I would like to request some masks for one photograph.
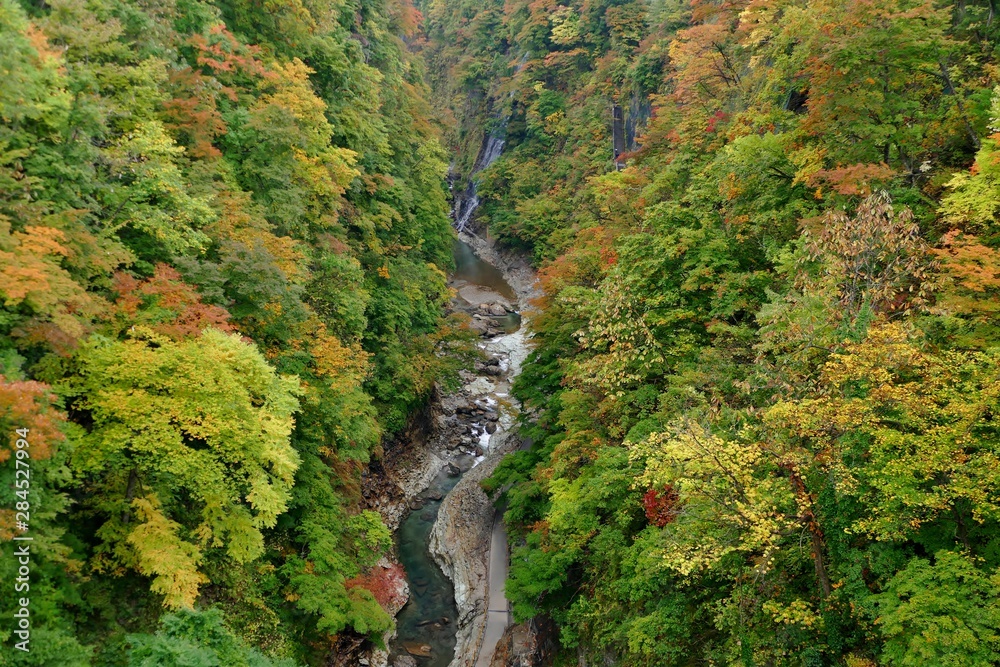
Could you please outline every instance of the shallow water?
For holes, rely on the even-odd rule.
[[[513,289],[508,285],[499,269],[477,257],[470,246],[461,241],[455,240],[453,251],[456,267],[451,278],[456,281],[464,281],[493,290],[512,302],[516,301],[517,297]]]

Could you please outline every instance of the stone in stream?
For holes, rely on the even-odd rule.
[[[405,650],[413,656],[422,657],[431,657],[431,653],[432,647],[428,644],[413,642],[403,642],[402,645]]]
[[[491,422],[486,423],[485,431],[489,434],[493,435],[492,434],[496,432],[497,428],[497,422]]]
[[[417,663],[415,659],[408,655],[402,655],[398,656],[393,660],[392,667],[417,667]]]
[[[455,477],[461,474],[462,470],[456,466],[452,463],[448,463],[447,468],[447,473],[449,477]]]

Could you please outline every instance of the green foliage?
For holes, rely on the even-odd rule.
[[[361,474],[382,440],[399,430],[456,362],[438,357],[441,344],[458,335],[442,316],[453,235],[448,224],[446,158],[428,108],[422,61],[401,39],[415,34],[418,14],[407,2],[367,0],[340,5],[278,1],[264,10],[251,3],[191,0],[152,5],[125,0],[55,0],[43,4],[0,0],[0,316],[0,406],[15,405],[14,424],[33,404],[57,426],[38,434],[39,457],[32,489],[34,543],[45,547],[32,580],[33,637],[45,645],[16,664],[278,664],[242,644],[312,664],[326,663],[335,634],[356,633],[378,640],[392,625],[364,577],[390,546],[386,526],[359,507]],[[214,612],[167,615],[160,633],[150,634],[164,608],[193,609],[207,599],[226,612],[232,633]],[[10,538],[12,517],[0,512],[0,536]],[[128,658],[126,635],[139,636]]]
[[[184,611],[167,614],[161,619],[159,631],[152,635],[130,635],[128,639],[131,646],[128,661],[129,667],[294,667],[295,663],[289,659],[272,660],[253,648],[247,646],[225,626],[222,614],[216,608],[198,612]]]
[[[484,487],[504,496],[513,555],[507,591],[518,618],[546,615],[557,623],[564,661],[667,666],[699,663],[754,665],[988,664],[996,659],[989,590],[997,566],[996,471],[993,422],[998,278],[996,144],[996,2],[936,3],[919,0],[738,2],[488,2],[482,7],[448,0],[427,5],[430,62],[442,73],[432,80],[451,126],[458,175],[467,178],[487,131],[503,132],[504,155],[477,177],[482,202],[476,224],[503,244],[527,251],[537,264],[545,294],[532,324],[537,345],[514,389],[531,415],[523,430],[535,446],[504,461]],[[612,163],[612,108],[616,103],[625,117],[626,153]],[[970,644],[963,657],[945,627]]]
[[[877,597],[879,613],[878,623],[886,640],[883,659],[887,665],[991,665],[1000,659],[1000,611],[997,607],[997,575],[989,575],[980,569],[965,555],[949,551],[939,551],[935,556],[933,564],[923,559],[914,559],[888,583],[886,590]]]

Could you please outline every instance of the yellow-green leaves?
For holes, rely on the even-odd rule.
[[[931,522],[969,512],[969,519],[979,522],[1000,518],[1000,451],[992,422],[1000,397],[1000,361],[994,353],[929,353],[920,349],[899,323],[874,326],[865,341],[848,345],[824,367],[820,397],[776,404],[765,415],[768,426],[804,443],[830,471],[840,492],[861,499],[867,509],[853,527],[881,540],[906,539]]]
[[[208,243],[208,237],[199,230],[216,218],[206,199],[192,196],[188,192],[188,185],[175,160],[185,150],[175,144],[159,121],[151,120],[142,123],[124,136],[106,154],[111,164],[111,175],[117,179],[117,184],[108,187],[104,203],[109,216],[106,223],[112,232],[127,227],[149,235],[170,252],[179,254],[199,250]]]
[[[777,475],[773,457],[758,443],[739,440],[724,440],[696,422],[678,422],[670,432],[653,434],[644,442],[635,446],[632,455],[645,461],[645,470],[639,481],[646,486],[657,488],[669,485],[678,495],[679,511],[675,520],[668,525],[663,557],[671,568],[684,575],[712,566],[728,553],[741,552],[748,556],[758,556],[763,570],[769,569],[769,555],[789,529],[797,522],[794,497],[788,481]]]
[[[209,581],[197,568],[203,558],[197,546],[181,539],[178,535],[179,524],[164,515],[155,496],[148,498],[138,498],[131,502],[141,523],[128,534],[127,541],[134,549],[137,569],[143,574],[153,578],[151,590],[164,596],[164,605],[171,608],[191,608],[196,600],[199,586]]]
[[[72,410],[93,424],[77,451],[74,464],[99,488],[100,505],[107,508],[109,522],[129,523],[128,513],[120,516],[112,508],[133,503],[132,495],[155,493],[163,508],[140,507],[150,525],[140,534],[130,531],[128,541],[135,551],[140,572],[166,578],[155,589],[167,595],[166,604],[191,600],[199,557],[184,536],[194,536],[203,547],[224,547],[229,557],[244,563],[263,553],[262,528],[273,526],[278,516],[286,510],[299,457],[289,441],[297,404],[298,380],[279,376],[255,348],[235,336],[208,329],[195,339],[174,341],[137,326],[126,341],[91,340],[79,354],[80,371],[71,388]],[[154,566],[140,539],[146,533],[171,546],[171,565]],[[108,526],[104,533],[113,539],[122,533]]]
[[[996,226],[1000,219],[1000,148],[998,140],[1000,134],[993,134],[984,140],[972,168],[967,172],[957,173],[948,184],[950,191],[941,201],[941,212],[947,221],[965,231],[980,233],[986,231],[995,232]],[[994,94],[991,115],[993,132],[1000,133],[1000,86],[994,89]]]

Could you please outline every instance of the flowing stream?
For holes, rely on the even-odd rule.
[[[456,619],[458,614],[452,581],[442,572],[428,550],[429,536],[439,511],[442,499],[461,480],[461,475],[450,474],[446,467],[434,479],[428,488],[417,496],[411,510],[401,523],[396,534],[398,554],[410,587],[410,599],[397,617],[397,636],[390,648],[393,655],[412,654],[420,667],[447,667],[454,657],[456,642]],[[456,241],[454,248],[456,269],[452,276],[453,283],[471,285],[487,290],[511,301],[516,301],[516,294],[498,269],[480,259],[467,244]],[[494,318],[507,333],[512,333],[520,328],[520,316],[512,312],[506,316]],[[460,454],[455,462],[458,469],[467,471],[475,462],[472,456]],[[416,654],[410,649],[430,646],[429,656]]]
[[[428,550],[429,536],[441,504],[441,500],[428,500],[422,508],[411,511],[401,524],[397,532],[397,546],[400,561],[404,568],[410,588],[410,599],[397,617],[397,637],[394,643],[398,648],[397,653],[406,653],[406,643],[431,646],[430,657],[417,657],[418,664],[427,667],[447,667],[452,658],[456,642],[455,623],[457,616],[453,585],[434,561]],[[446,471],[441,471],[422,495],[443,496],[455,486],[460,477],[449,477]]]

